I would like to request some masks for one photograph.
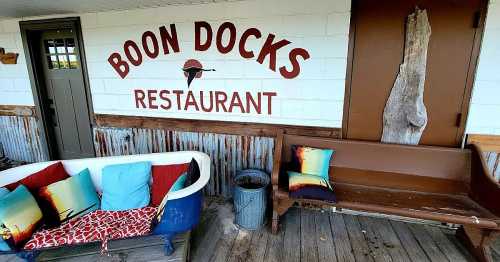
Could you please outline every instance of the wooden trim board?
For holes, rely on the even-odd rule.
[[[139,128],[162,129],[190,132],[198,132],[224,134],[231,134],[268,137],[276,137],[280,130],[287,134],[291,134],[318,137],[341,138],[341,128],[335,128],[311,127],[271,124],[247,123],[218,121],[163,118],[130,116],[117,115],[95,114],[95,122],[97,127]]]
[[[10,105],[0,105],[0,116],[23,116],[27,117],[36,116],[35,110],[35,106],[30,106]]]
[[[500,135],[489,135],[473,134],[469,134],[467,137],[467,144],[475,144],[479,145],[479,146],[483,152],[495,152],[500,153]]]

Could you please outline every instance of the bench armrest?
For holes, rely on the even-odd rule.
[[[274,186],[278,186],[279,180],[279,176],[281,164],[283,141],[284,134],[282,129],[278,129],[276,136],[276,140],[274,148],[273,163],[273,168],[271,177],[271,181],[274,189]]]
[[[484,158],[484,154],[482,150],[479,145],[475,144],[469,144],[472,152],[471,159],[471,182],[470,197],[479,204],[487,209],[495,215],[500,217],[500,204],[499,206],[498,201],[500,194],[500,184],[495,181],[488,167]]]

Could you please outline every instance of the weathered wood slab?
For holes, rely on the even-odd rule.
[[[337,258],[335,250],[335,245],[333,241],[333,238],[331,229],[329,216],[319,212],[314,212],[314,221],[316,228],[316,243],[318,251],[318,261],[323,262],[336,262]]]
[[[343,262],[354,262],[355,260],[353,252],[353,248],[350,241],[344,241],[349,238],[343,216],[339,214],[334,213],[330,215],[330,221],[333,238],[335,249],[336,254],[338,261]]]
[[[102,256],[100,253],[100,243],[91,243],[82,245],[51,249],[43,252],[37,257],[37,261],[112,261],[118,259],[121,261],[152,261],[156,260],[169,261],[186,261],[190,243],[190,232],[176,236],[173,242],[176,249],[174,253],[170,256],[166,257],[163,250],[164,242],[160,236],[146,236],[137,238],[125,239],[110,241],[108,245],[109,256]]]
[[[282,231],[284,231],[284,242],[283,251],[284,261],[295,262],[300,262],[301,254],[300,246],[301,242],[300,236],[301,232],[300,226],[301,224],[300,220],[301,218],[300,213],[301,209],[293,208],[288,211],[284,217],[283,226]]]
[[[403,247],[413,247],[411,248],[406,248],[406,252],[407,252],[409,257],[414,259],[418,257],[418,260],[423,262],[430,261],[429,259],[418,243],[417,241],[408,227],[405,223],[398,221],[390,221],[390,222],[400,241]]]
[[[343,216],[351,244],[356,261],[374,261],[373,257],[371,256],[369,247],[358,220],[356,216],[345,215]]]
[[[383,132],[381,141],[388,143],[408,144],[417,145],[426,126],[427,122],[427,114],[423,98],[426,72],[427,54],[428,45],[431,33],[431,28],[428,19],[426,10],[421,10],[417,7],[414,13],[410,14],[407,19],[404,58],[403,62],[400,66],[398,74],[385,107],[383,115]]]

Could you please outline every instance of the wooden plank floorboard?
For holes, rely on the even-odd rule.
[[[438,247],[434,241],[422,225],[407,223],[408,227],[415,237],[422,248],[430,259],[431,261],[436,262],[447,262],[448,260],[446,257]]]
[[[409,262],[411,261],[407,253],[397,235],[392,227],[390,223],[387,219],[379,218],[372,218],[369,220],[372,227],[378,234],[378,236],[381,240],[384,247],[388,252],[392,258],[393,261]]]
[[[301,249],[299,248],[301,245],[301,228],[300,230],[301,222],[301,216],[300,214],[301,210],[297,208],[291,208],[284,217],[283,222],[283,228],[284,234],[283,255],[284,261],[291,262],[300,262],[301,256]]]
[[[467,261],[475,261],[475,259],[473,256],[467,249],[463,244],[456,236],[456,232],[454,230],[448,229],[443,229],[445,228],[441,229],[441,230],[448,239],[448,240],[454,244],[456,249],[464,256]]]
[[[238,232],[231,249],[230,254],[227,260],[229,262],[244,262],[248,261],[250,256],[251,240],[252,235],[251,231],[240,229]]]
[[[386,262],[389,261],[393,261],[392,258],[384,244],[382,239],[377,230],[375,230],[374,223],[372,222],[373,218],[364,216],[356,216],[359,220],[360,225],[362,230],[365,234],[365,237],[371,252],[370,253],[375,261],[382,261]]]
[[[301,261],[315,262],[318,261],[318,248],[316,243],[316,239],[317,235],[315,225],[315,217],[314,213],[315,211],[304,209],[301,212]]]
[[[269,234],[268,243],[263,261],[270,262],[284,262],[283,257],[283,248],[284,234],[284,230],[280,230],[277,234]]]
[[[263,261],[266,251],[266,249],[268,245],[268,241],[270,232],[269,232],[265,228],[260,230],[252,232],[251,242],[250,244],[248,261]]]
[[[370,249],[367,242],[358,220],[356,216],[348,215],[343,215],[349,237],[353,251],[356,261],[370,261],[368,262],[375,261],[371,255]]]
[[[466,262],[467,260],[464,256],[448,238],[444,234],[439,228],[433,226],[425,225],[424,227],[436,244],[441,250],[446,257],[451,261],[456,262]]]
[[[493,254],[494,261],[500,262],[500,236],[498,236],[493,242],[491,246],[492,250],[492,256]]]
[[[337,213],[333,213],[329,215],[331,228],[335,249],[336,257],[339,262],[354,262],[355,260],[353,252],[347,231],[343,216]]]
[[[314,220],[316,228],[316,241],[318,252],[318,261],[323,262],[331,261],[332,262],[337,262],[337,259],[335,249],[335,245],[333,239],[329,217],[327,213],[315,212],[314,215]]]
[[[228,232],[222,232],[222,236],[218,239],[214,248],[214,254],[211,258],[210,261],[215,262],[219,262],[226,261],[228,256],[229,256],[235,240],[238,233],[238,230],[234,229],[236,230],[228,230]]]
[[[416,262],[428,262],[430,261],[425,252],[420,245],[406,224],[402,222],[398,221],[391,220],[390,222],[400,241],[402,246],[404,247],[411,261]]]
[[[206,222],[206,226],[201,228],[197,228],[194,233],[197,237],[194,239],[196,243],[193,243],[193,249],[191,253],[191,260],[194,262],[203,262],[207,261],[211,258],[214,253],[215,245],[216,247],[217,242],[222,235],[222,231],[220,222],[217,215],[213,215],[211,219]]]
[[[23,260],[17,257],[17,256],[13,254],[10,254],[6,255],[0,255],[0,262],[22,262]]]

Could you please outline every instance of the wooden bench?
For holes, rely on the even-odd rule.
[[[492,261],[488,245],[500,229],[500,185],[493,180],[485,166],[483,155],[477,145],[470,145],[470,149],[460,149],[420,146],[409,146],[333,139],[279,134],[276,141],[272,179],[273,214],[272,227],[273,232],[277,232],[279,219],[295,202],[322,205],[331,205],[339,208],[401,216],[405,217],[437,221],[462,225],[457,233],[463,238],[480,261]],[[302,145],[319,148],[329,148],[335,150],[330,166],[330,177],[338,202],[333,204],[325,201],[302,199],[291,199],[288,192],[286,170],[287,165],[291,160],[291,145]]]

